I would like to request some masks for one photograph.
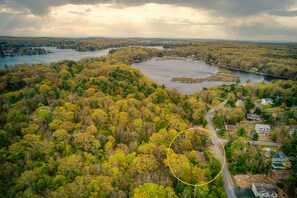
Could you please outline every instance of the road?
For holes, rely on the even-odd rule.
[[[228,198],[236,198],[236,196],[234,190],[234,184],[229,170],[227,165],[225,164],[223,168],[222,174],[224,181],[224,189],[226,194]],[[212,120],[215,110],[216,110],[224,106],[227,102],[227,100],[226,100],[216,107],[209,110],[206,115],[206,121],[207,119],[209,129],[215,133],[216,133]],[[214,137],[212,137],[212,142],[214,145],[214,149],[216,157],[223,163],[224,157],[222,149],[218,140]],[[223,140],[222,142],[224,143],[228,141],[229,140]]]

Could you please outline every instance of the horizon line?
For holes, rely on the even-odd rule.
[[[66,38],[73,39],[91,39],[100,38],[121,39],[150,39],[171,40],[180,40],[187,41],[185,40],[192,41],[199,41],[197,40],[206,41],[219,41],[244,42],[265,43],[297,43],[297,41],[295,40],[268,40],[258,39],[260,40],[254,39],[243,39],[235,38],[237,39],[217,38],[203,38],[183,37],[178,37],[150,36],[28,36],[8,35],[0,35],[0,37],[22,38],[63,38],[68,39]]]

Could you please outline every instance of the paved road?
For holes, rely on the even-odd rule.
[[[228,198],[236,198],[236,196],[234,190],[234,184],[230,173],[228,169],[228,166],[225,164],[223,168],[222,174],[224,181],[224,189],[226,194]],[[216,110],[222,107],[226,104],[227,100],[221,103],[221,104],[214,108],[209,110],[206,115],[206,121],[207,119],[209,129],[213,131],[214,132],[216,132],[212,121],[215,110]],[[218,159],[223,163],[224,157],[223,152],[218,140],[214,137],[212,137],[212,142],[214,145],[215,154]],[[227,142],[227,140],[223,140],[223,144],[225,142]]]

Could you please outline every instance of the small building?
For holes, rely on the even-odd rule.
[[[246,118],[248,119],[246,120],[255,121],[260,121],[261,119],[261,117],[259,115],[255,114],[247,114]]]
[[[288,130],[289,130],[289,134],[292,135],[296,132],[297,134],[297,125],[289,125]]]
[[[272,167],[275,169],[284,169],[288,166],[289,158],[282,152],[277,152],[275,153],[274,154],[272,160]]]
[[[263,124],[256,124],[255,127],[256,132],[259,134],[265,134],[263,135],[268,134],[270,133],[270,129],[271,129],[269,125]]]
[[[252,190],[255,196],[255,197],[264,198],[277,198],[278,196],[277,191],[276,193],[276,189],[273,185],[269,184],[257,183],[252,183]]]
[[[225,127],[226,131],[233,132],[238,130],[238,126],[234,125],[225,125]]]
[[[270,98],[262,98],[261,100],[261,104],[264,105],[266,105],[273,104],[273,100]]]

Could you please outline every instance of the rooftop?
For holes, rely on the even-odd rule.
[[[247,116],[260,118],[260,116],[256,114],[247,114]]]
[[[276,189],[273,185],[269,184],[257,183],[253,183],[253,186],[254,184],[256,188],[259,193],[267,193],[271,194],[276,193]]]
[[[225,126],[226,130],[238,130],[238,126],[234,125],[227,125]]]
[[[284,159],[289,158],[282,152],[278,152],[274,153],[273,157],[275,158],[279,158]]]
[[[270,128],[270,126],[266,124],[256,124],[256,127],[261,128]]]

